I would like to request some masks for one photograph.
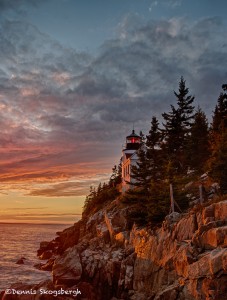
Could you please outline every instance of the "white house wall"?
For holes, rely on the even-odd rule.
[[[138,157],[135,152],[134,153],[130,158],[126,159],[126,158],[125,154],[123,157],[122,164],[122,192],[124,192],[131,188],[134,185],[131,185],[131,183],[135,183],[135,179],[131,177],[131,172],[132,166],[136,166],[137,160],[138,162]]]

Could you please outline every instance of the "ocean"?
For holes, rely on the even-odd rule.
[[[34,264],[42,262],[36,257],[36,253],[39,247],[40,241],[50,241],[56,237],[56,232],[61,231],[70,226],[70,225],[55,225],[29,224],[0,224],[0,291],[4,290],[10,286],[13,283],[21,281],[25,283],[38,283],[43,280],[50,279],[51,277],[51,272],[41,271],[34,268]],[[24,265],[19,265],[15,263],[22,257],[26,258]]]

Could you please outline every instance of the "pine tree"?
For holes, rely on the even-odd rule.
[[[225,92],[227,88],[226,84],[222,85],[223,92],[220,93],[215,109],[211,126],[211,139],[210,137],[211,144],[211,148],[212,154],[209,163],[210,169],[209,173],[213,179],[219,182],[221,191],[223,193],[227,193],[227,95]]]
[[[121,164],[120,162],[118,166],[114,165],[114,167],[112,169],[112,173],[110,177],[109,184],[110,187],[116,187],[118,183],[119,184],[121,183],[121,179],[122,173]]]
[[[164,218],[169,212],[170,205],[169,188],[167,184],[162,184],[164,183],[160,181],[156,181],[152,180],[151,182],[151,186],[150,193],[147,203],[147,214],[148,214],[147,218],[150,223],[156,223],[162,221]]]
[[[214,132],[218,132],[219,130],[222,118],[221,113],[221,109],[218,104],[217,106],[216,104],[215,108],[212,121],[211,126],[211,130]],[[220,100],[220,96],[219,99],[217,100]]]
[[[165,154],[166,158],[166,166],[171,166],[171,173],[181,173],[186,170],[185,159],[186,161],[185,143],[190,131],[192,125],[192,121],[194,117],[194,107],[192,104],[195,98],[189,95],[188,96],[189,91],[185,85],[185,81],[182,76],[179,84],[179,88],[178,92],[173,92],[177,99],[177,105],[176,109],[172,104],[171,107],[171,111],[168,113],[162,113],[165,123],[163,124],[164,128],[163,132],[164,136],[163,150]]]
[[[160,148],[161,139],[162,137],[162,133],[159,127],[159,123],[156,117],[154,116],[153,115],[151,123],[151,127],[149,133],[146,137],[147,154],[148,158],[151,158],[153,155],[153,151],[154,151],[158,148]]]
[[[162,172],[162,162],[163,164],[162,157],[161,145],[162,137],[162,133],[159,127],[159,123],[156,117],[154,116],[153,115],[151,123],[151,127],[149,133],[146,137],[146,154],[148,162],[148,166],[150,175],[150,181],[152,178],[156,180],[160,179]]]
[[[222,133],[218,147],[218,148],[214,154],[213,159],[211,163],[211,168],[210,173],[211,177],[219,183],[222,194],[227,194],[227,130],[226,128],[224,132],[222,132]]]
[[[216,107],[215,108],[212,120],[211,127],[211,141],[214,145],[214,147],[217,143],[224,129],[227,128],[227,94],[222,92],[221,92],[218,98]],[[223,88],[223,92],[224,91],[227,89]],[[225,87],[225,85],[222,86]]]
[[[181,120],[180,111],[177,109],[172,105],[171,106],[171,111],[168,113],[163,113],[162,115],[165,121],[164,125],[163,123],[164,129],[163,133],[164,135],[164,142],[163,146],[168,156],[170,156],[178,154],[182,147],[184,135],[184,131],[182,122]]]
[[[136,182],[132,183],[134,186],[142,188],[145,192],[148,191],[149,187],[150,180],[149,171],[149,163],[146,154],[146,148],[143,142],[140,148],[139,148],[137,152],[138,160],[135,165],[131,167],[131,177],[136,180],[134,181]]]
[[[194,97],[193,97],[190,95],[188,95],[189,91],[189,90],[185,85],[185,81],[183,77],[181,77],[181,79],[179,83],[179,91],[178,93],[174,92],[175,97],[176,95],[178,108],[180,112],[182,124],[186,132],[190,130],[194,116],[194,106],[192,105],[194,101]]]
[[[195,116],[194,121],[191,128],[190,134],[188,137],[186,145],[187,161],[187,163],[190,169],[197,171],[197,173],[201,173],[201,172],[205,171],[205,166],[206,162],[208,159],[210,154],[209,143],[209,137],[208,122],[205,113],[201,110],[200,106],[196,112]]]
[[[92,186],[90,186],[89,194],[86,197],[83,208],[83,215],[86,215],[92,208],[94,199],[96,198],[97,192],[96,194],[96,189]]]
[[[226,122],[227,118],[227,97],[226,93],[221,92],[218,98],[213,115],[210,131],[210,150],[212,154],[211,161],[212,161],[219,146],[220,140],[221,142],[221,137],[224,131],[227,126]],[[226,90],[225,88],[226,84],[222,86],[224,92]]]

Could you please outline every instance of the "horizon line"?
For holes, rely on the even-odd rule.
[[[0,220],[0,224],[7,224],[5,225],[10,224],[15,224],[30,225],[68,225],[72,224],[72,225],[76,222],[64,223],[40,223],[24,222],[1,222]]]

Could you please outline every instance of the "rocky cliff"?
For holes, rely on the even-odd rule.
[[[115,299],[142,300],[192,300],[196,299],[201,300],[227,300],[227,200],[218,202],[195,207],[185,214],[174,213],[166,217],[165,221],[158,228],[138,228],[134,224],[131,228],[127,218],[129,207],[123,207],[115,201],[88,218],[78,222],[73,226],[59,233],[57,238],[53,241],[48,243],[42,243],[38,253],[39,257],[52,256],[46,264],[39,267],[45,270],[52,270],[53,279],[52,288],[56,290],[62,288],[66,290],[78,289],[81,293],[77,295],[76,299],[103,300]],[[57,299],[75,299],[75,296],[59,296]],[[52,299],[51,296],[40,298],[36,295],[31,299]],[[23,299],[10,297],[6,294],[2,299]]]

